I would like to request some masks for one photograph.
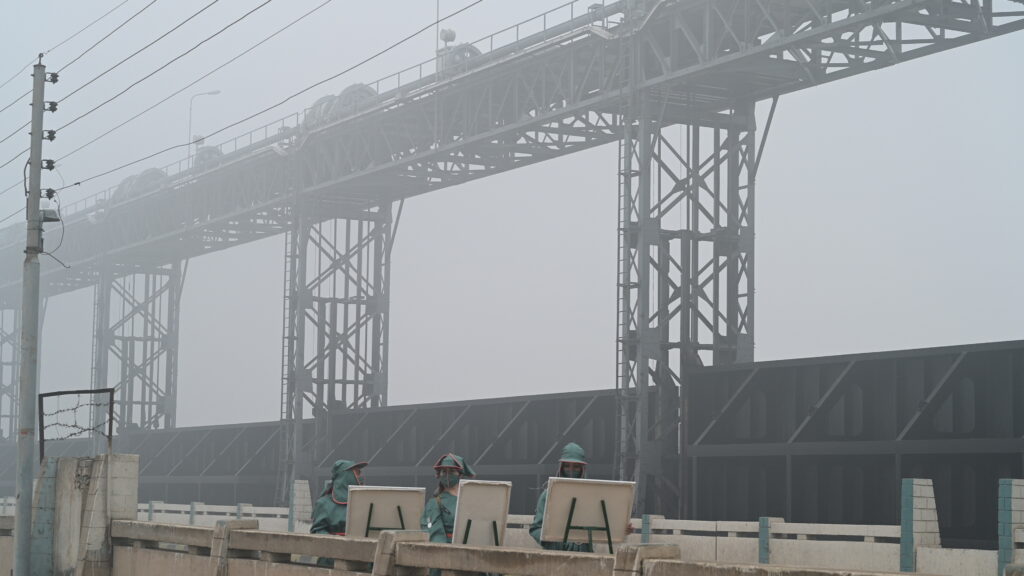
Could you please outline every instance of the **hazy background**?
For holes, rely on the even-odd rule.
[[[1021,155],[1024,33],[959,49],[785,97],[781,102],[758,179],[756,358],[765,360],[1024,338],[1024,230],[1018,225],[1024,206],[1019,177]],[[400,223],[392,266],[390,400],[396,404],[614,387],[616,324],[616,148],[606,147],[410,200]],[[338,1],[227,68],[62,164],[61,173],[68,183],[186,139],[188,95],[219,88],[221,95],[196,99],[193,133],[208,133],[362,59],[433,20],[435,5],[430,0]],[[277,419],[279,412],[283,242],[279,237],[192,260],[182,303],[178,422],[181,426]],[[58,157],[221,63],[321,1],[278,0],[45,145],[46,158]],[[116,4],[112,1],[2,0],[0,7],[0,80]],[[50,299],[43,334],[42,391],[89,386],[92,289]],[[95,105],[255,6],[256,0],[222,1],[154,47],[70,99],[46,122],[51,129]],[[47,97],[57,99],[183,19],[207,1],[162,0],[62,75]],[[372,80],[433,56],[435,37],[431,33],[259,119],[267,123],[355,82]],[[559,4],[551,0],[489,0],[447,24],[469,41]],[[51,70],[60,67],[146,2],[134,0],[45,59]],[[164,165],[184,156],[182,150],[64,193],[65,204],[107,187],[150,165]],[[0,114],[0,138],[28,119],[27,102]],[[32,86],[28,73],[0,90],[0,107]],[[15,191],[0,196],[0,218],[23,206],[23,196]],[[0,144],[0,163],[27,146],[27,136]],[[20,162],[0,170],[0,190],[21,178]],[[469,1],[442,0],[443,14]],[[46,175],[43,185],[61,184],[58,175]]]

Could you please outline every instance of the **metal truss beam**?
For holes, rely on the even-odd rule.
[[[430,76],[386,93],[370,107],[327,126],[268,134],[226,157],[216,169],[187,173],[166,188],[123,203],[98,205],[69,219],[77,244],[62,256],[74,267],[71,275],[50,265],[44,272],[48,292],[60,294],[99,281],[94,263],[107,257],[167,263],[283,232],[291,225],[276,218],[295,194],[328,195],[363,209],[402,197],[408,197],[618,140],[622,134],[619,112],[638,90],[650,95],[665,94],[666,123],[709,124],[703,117],[735,109],[738,103],[759,101],[1008,33],[1024,28],[1024,12],[1014,0],[703,0],[680,2],[640,1],[610,5],[602,11],[486,55],[478,67],[453,75]],[[0,249],[0,267],[16,266],[21,252],[14,245]],[[639,62],[629,67],[623,44],[635,44]],[[622,15],[625,6],[635,7],[639,14],[627,20]],[[0,293],[15,289],[13,281],[0,286]]]
[[[328,416],[332,411],[379,407],[387,404],[388,323],[392,216],[390,203],[358,213],[342,205],[324,201],[317,203],[300,202],[295,206],[294,227],[286,236],[281,418],[287,430],[287,452],[283,467],[292,479],[300,475],[309,476],[312,460],[301,456],[304,447],[311,443],[313,457],[330,449],[333,438]],[[311,439],[303,439],[300,421],[311,415],[317,424]],[[342,217],[330,217],[330,209],[340,207]],[[282,491],[292,484],[282,482]]]
[[[16,439],[17,421],[18,395],[21,339],[20,308],[0,308],[0,436],[6,440]]]
[[[154,267],[109,267],[101,272],[94,299],[93,389],[115,387],[117,404],[114,411],[115,429],[121,433],[139,430],[151,430],[175,427],[177,396],[177,364],[181,291],[188,263]]]
[[[682,418],[678,387],[685,385],[687,369],[707,365],[719,365],[753,361],[754,207],[755,162],[758,155],[752,102],[718,116],[712,126],[693,124],[675,128],[664,118],[671,96],[641,94],[627,106],[628,127],[620,149],[619,367],[618,384],[622,413],[620,475],[638,481],[638,501],[645,510],[682,512],[680,462],[665,455],[681,453],[677,426]]]

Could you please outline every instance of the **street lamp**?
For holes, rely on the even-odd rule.
[[[196,98],[202,96],[212,96],[221,94],[220,90],[207,91],[209,92],[198,93],[191,96],[189,104],[187,141],[188,145],[186,162],[187,160],[187,167],[191,167],[192,148],[194,143],[192,132],[192,117],[193,103]]]

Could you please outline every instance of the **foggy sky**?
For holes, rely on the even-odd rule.
[[[783,97],[757,180],[756,359],[766,360],[1024,338],[1023,196],[1018,173],[1024,115],[1017,114],[1024,85],[1019,56],[1024,52],[1024,34],[1019,33]],[[395,245],[392,267],[390,401],[397,404],[615,387],[617,150],[611,145],[407,201]],[[283,260],[283,239],[278,237],[192,260],[182,301],[178,425],[274,420],[279,415]],[[433,19],[434,2],[402,0],[364,3],[337,0],[314,17],[67,162],[60,171],[68,182],[185,140],[188,96],[218,88],[222,95],[196,99],[193,133],[209,132],[349,66]],[[280,0],[47,144],[44,157],[56,158],[217,65],[320,0]],[[0,24],[0,80],[117,2],[47,1],[3,3]],[[89,387],[92,289],[50,299],[43,334],[41,391]],[[48,128],[88,109],[256,5],[256,1],[220,3],[177,33],[65,103]],[[194,0],[163,1],[70,69],[48,96],[60,97],[207,2]],[[434,36],[428,35],[267,115],[263,122],[282,117],[356,82],[371,80],[433,56]],[[558,3],[548,0],[490,0],[451,23],[463,40],[475,39]],[[134,0],[99,25],[45,58],[52,71],[144,4]],[[165,164],[185,155],[177,152],[65,193],[65,203],[87,196],[149,166]],[[3,136],[28,119],[28,104],[0,113]],[[31,86],[28,75],[0,90],[0,106]],[[0,218],[20,208],[24,198],[15,192],[0,196]],[[27,137],[0,144],[1,162],[27,145]],[[20,177],[20,166],[0,170],[0,190]],[[60,184],[60,177],[48,174],[43,186]],[[443,13],[463,3],[443,0]]]

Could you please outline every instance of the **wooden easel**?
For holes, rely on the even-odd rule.
[[[366,527],[364,537],[368,538],[371,531],[398,530],[404,530],[406,529],[402,507],[400,505],[396,506],[400,524],[400,527],[388,526],[373,526],[372,520],[374,509],[374,503],[370,501]]]
[[[577,499],[573,497],[571,502],[564,532],[563,544],[568,543],[570,531],[575,530],[587,530],[589,543],[593,548],[593,535],[594,531],[603,532],[606,536],[609,554],[613,553],[612,537],[610,525],[608,518],[606,503],[604,499],[600,501],[604,526],[591,526],[573,525],[573,521]]]
[[[493,542],[495,546],[500,546],[499,533],[497,522],[492,520],[491,523]],[[463,545],[467,544],[470,534],[472,523],[472,519],[467,519],[465,531],[463,535],[462,543]]]

